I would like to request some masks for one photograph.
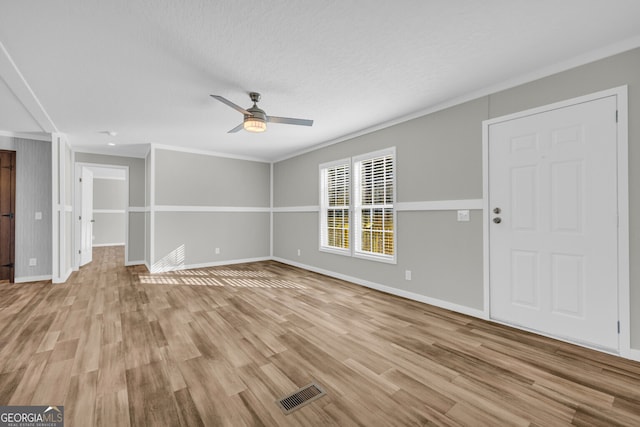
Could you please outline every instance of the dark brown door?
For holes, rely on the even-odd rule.
[[[15,201],[16,153],[13,151],[0,150],[0,257],[0,282],[14,282],[15,214]]]

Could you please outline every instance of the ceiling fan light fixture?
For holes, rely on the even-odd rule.
[[[260,98],[260,94],[256,92],[250,92],[250,97],[253,102],[253,106],[249,108],[245,109],[239,106],[225,98],[219,95],[209,95],[213,98],[223,103],[244,115],[243,122],[226,133],[235,133],[243,129],[249,132],[261,133],[267,130],[267,122],[272,123],[288,124],[292,125],[309,126],[313,126],[313,120],[292,118],[288,117],[268,116],[265,112],[256,105]]]
[[[243,125],[244,129],[249,132],[258,133],[266,131],[267,126],[266,121],[260,118],[256,117],[248,117],[244,119]]]

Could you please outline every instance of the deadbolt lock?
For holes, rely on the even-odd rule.
[[[501,213],[501,209],[498,207],[497,207],[493,209],[493,213],[495,214],[499,214]]]

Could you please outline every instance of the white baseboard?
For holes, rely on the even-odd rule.
[[[40,276],[33,276],[15,277],[14,279],[14,283],[20,283],[35,282],[40,281],[51,280],[52,279],[52,275],[42,275]]]
[[[69,269],[65,274],[62,278],[61,276],[62,281],[61,281],[62,283],[66,282],[73,272],[73,268],[69,268]]]
[[[121,243],[107,243],[97,244],[93,244],[92,247],[104,247],[119,246],[123,246],[126,244],[123,242]]]
[[[622,356],[632,360],[640,362],[640,350],[636,349],[630,349],[623,352],[622,351]]]
[[[479,318],[484,318],[484,314],[483,310],[476,309],[442,300],[437,299],[373,282],[323,269],[277,257],[272,257],[273,260],[304,269],[360,285],[383,292],[449,310],[463,314]]]
[[[145,265],[146,265],[145,261],[143,260],[135,260],[133,261],[127,261],[125,262],[125,266]]]
[[[258,258],[239,259],[233,260],[228,260],[195,264],[182,265],[161,267],[156,267],[150,268],[147,264],[147,269],[152,273],[159,273],[171,271],[175,271],[192,269],[212,267],[245,263],[257,262],[271,260],[271,257],[260,257]]]

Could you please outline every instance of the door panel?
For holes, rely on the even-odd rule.
[[[511,197],[511,212],[513,212],[513,228],[520,231],[535,231],[537,227],[537,213],[538,209],[537,192],[537,167],[533,166],[515,167],[511,173],[512,186]]]
[[[553,312],[557,314],[561,314],[575,317],[580,319],[584,319],[585,311],[583,297],[585,293],[584,266],[584,256],[557,254],[551,254],[552,266],[552,281],[551,283],[553,295]]]
[[[618,349],[617,206],[617,151],[616,96],[611,96],[489,125],[489,209],[500,208],[500,214],[490,212],[489,247],[490,313],[492,318],[575,341],[609,349]],[[498,217],[502,220],[498,224],[492,220]]]
[[[538,255],[536,252],[524,251],[512,251],[511,256],[512,273],[511,282],[511,303],[515,305],[525,306],[535,309],[539,309],[539,286],[537,274],[538,270]]]
[[[582,207],[583,201],[581,196],[584,194],[583,182],[584,166],[584,161],[569,161],[567,162],[558,162],[551,165],[551,216],[552,222],[551,226],[553,232],[578,233],[582,233],[583,215]]]
[[[15,151],[10,151],[0,150],[0,257],[0,282],[7,281],[14,282],[15,239],[15,179],[16,175],[15,164]]]

